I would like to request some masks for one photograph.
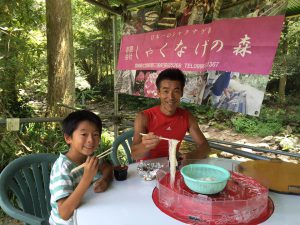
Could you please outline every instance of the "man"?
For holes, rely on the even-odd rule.
[[[168,141],[159,139],[159,136],[163,137],[180,140],[180,142],[177,146],[177,151],[178,151],[180,144],[186,133],[188,131],[197,145],[197,149],[182,156],[184,158],[205,158],[210,150],[207,141],[199,128],[197,121],[190,112],[179,107],[180,99],[182,96],[185,83],[185,75],[178,69],[166,69],[160,73],[156,80],[156,84],[160,101],[160,105],[151,108],[138,113],[134,123],[134,132],[133,143],[131,147],[131,151],[132,157],[136,160],[145,159],[143,160],[168,156]],[[146,133],[147,135],[142,136],[141,133]]]

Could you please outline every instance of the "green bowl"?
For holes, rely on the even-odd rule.
[[[193,191],[198,193],[205,194],[215,194],[223,190],[225,187],[229,178],[230,178],[230,172],[225,169],[224,168],[208,164],[189,164],[189,165],[182,167],[180,171],[184,179],[185,184]]]

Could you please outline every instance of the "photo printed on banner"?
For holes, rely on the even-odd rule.
[[[249,74],[240,74],[239,72],[217,71],[209,71],[207,79],[207,85],[206,85],[203,97],[203,103],[212,105],[213,107],[225,109],[232,111],[255,116],[259,116],[261,105],[263,100],[266,87],[269,78],[268,76],[264,76]]]
[[[288,0],[253,0],[249,1],[233,0],[183,0],[181,1],[173,0],[166,2],[159,2],[154,5],[144,7],[140,7],[126,12],[123,25],[123,35],[131,35],[172,29],[185,26],[201,24],[207,26],[213,22],[221,21],[225,19],[238,19],[255,18],[259,17],[284,15],[287,7]],[[190,62],[185,64],[180,68],[186,75],[186,84],[181,101],[194,104],[209,104],[215,107],[256,116],[259,115],[267,83],[269,78],[268,73],[260,74],[254,71],[241,71],[237,72],[215,71],[211,70],[226,70],[229,68],[218,68],[208,67],[206,71],[201,72],[195,68],[195,65]],[[157,92],[155,81],[159,73],[164,67],[148,69],[141,67],[138,68],[119,71],[115,89],[120,93],[122,93],[153,98],[157,98]],[[250,37],[251,44],[251,48],[255,48],[254,37]],[[133,54],[127,57],[136,57],[136,51],[133,51]],[[149,54],[154,53],[154,49],[150,49],[147,53]],[[233,59],[228,60],[229,55],[225,56],[229,64]],[[257,68],[260,66],[254,63],[253,68]],[[140,53],[142,49],[140,47],[137,52]],[[165,49],[161,50],[164,54]],[[232,68],[231,70],[238,71]]]
[[[214,14],[214,19],[229,18],[246,18],[266,16],[285,15],[288,3],[288,0],[257,0],[251,1],[231,0],[223,0],[218,2],[220,8],[218,14]]]
[[[202,100],[204,92],[206,86],[207,78],[207,73],[201,72],[186,72],[186,84],[184,88],[184,92],[182,97],[181,100],[182,102],[198,104],[202,104]]]
[[[136,72],[135,70],[129,70],[121,71],[122,70],[118,71],[117,79],[115,87],[115,90],[120,93],[126,94],[133,95],[134,89],[135,76]]]
[[[134,86],[134,90],[133,95],[140,96],[155,98],[158,98],[156,85],[155,83],[157,76],[158,76],[157,71],[151,70],[137,70],[136,72]]]

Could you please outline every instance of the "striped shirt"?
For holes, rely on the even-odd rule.
[[[78,165],[74,163],[64,155],[60,154],[59,158],[55,162],[52,168],[50,178],[50,183],[49,187],[51,195],[50,203],[52,208],[49,220],[50,225],[72,225],[74,224],[72,216],[69,220],[63,220],[60,216],[58,212],[58,206],[57,201],[61,199],[69,196],[75,189],[79,183],[83,175],[84,169],[77,170],[76,172],[71,173],[72,169],[78,166]]]

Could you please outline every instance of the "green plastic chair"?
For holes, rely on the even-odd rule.
[[[113,165],[117,166],[121,164],[118,158],[118,150],[120,146],[122,146],[124,150],[129,164],[133,163],[134,161],[131,156],[131,147],[133,138],[134,130],[132,129],[124,132],[114,140],[112,147],[111,160],[112,158]]]
[[[7,165],[0,174],[0,205],[4,212],[5,212],[10,216],[27,224],[36,225],[49,224],[48,221],[51,209],[50,204],[50,197],[49,184],[51,168],[54,162],[59,156],[52,154],[40,153],[42,154],[32,154],[16,159]]]

